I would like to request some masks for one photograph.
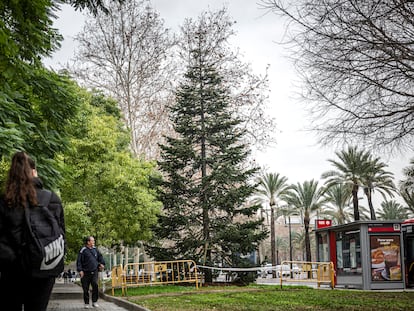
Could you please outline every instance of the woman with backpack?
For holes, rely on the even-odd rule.
[[[61,269],[60,260],[53,263],[53,259],[47,262],[43,262],[43,266],[53,265],[55,269],[53,273],[31,265],[32,258],[27,253],[33,241],[30,215],[38,215],[35,211],[43,207],[39,206],[40,196],[44,193],[42,182],[38,177],[34,161],[24,152],[16,152],[13,157],[5,186],[5,191],[0,200],[0,291],[2,298],[2,304],[7,305],[7,310],[14,311],[21,311],[24,305],[24,311],[46,311],[55,280],[54,274]],[[63,210],[60,198],[52,191],[47,200],[46,208],[57,222],[63,239],[65,230]]]

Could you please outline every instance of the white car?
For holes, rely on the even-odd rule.
[[[275,271],[276,269],[276,277],[280,278],[281,276],[283,277],[290,276],[292,272],[292,274],[296,274],[296,275],[301,273],[301,269],[299,268],[297,264],[292,264],[292,268],[290,265],[291,264],[284,264],[282,265],[277,265]]]
[[[273,269],[271,268],[273,267],[272,264],[266,264],[259,269],[261,270],[258,270],[258,275],[259,273],[261,277],[266,278],[267,274],[271,274]]]
[[[288,276],[290,276],[291,270],[289,265],[283,264],[285,265],[278,265],[275,267],[276,275],[277,278]]]

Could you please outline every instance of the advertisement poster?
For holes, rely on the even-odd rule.
[[[356,257],[356,244],[355,239],[351,239],[350,242],[350,258],[351,268],[357,268]]]
[[[338,269],[342,269],[343,267],[343,260],[342,253],[343,255],[342,245],[342,241],[340,240],[336,242],[336,246],[337,254],[336,252],[337,262],[337,267]]]
[[[371,269],[372,281],[401,281],[402,279],[401,269],[400,248],[400,237],[395,235],[376,235],[374,236],[370,236],[371,258]]]

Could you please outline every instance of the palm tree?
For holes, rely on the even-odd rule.
[[[341,225],[350,222],[352,215],[352,211],[350,207],[350,203],[352,198],[352,194],[350,190],[346,185],[342,184],[338,184],[330,187],[326,189],[325,196],[329,204],[324,210],[324,214],[328,215],[336,224]]]
[[[298,183],[292,187],[293,191],[292,191],[285,196],[285,200],[296,209],[303,218],[304,227],[305,231],[305,240],[306,260],[311,262],[311,253],[309,231],[310,225],[310,221],[312,214],[320,210],[323,205],[328,201],[324,196],[325,188],[319,187],[317,181],[312,180],[310,181],[306,181],[302,184]]]
[[[276,252],[276,264],[280,264],[281,260],[279,259],[282,258],[282,260],[286,260],[289,248],[289,242],[286,238],[282,237],[277,237],[275,238]]]
[[[370,210],[371,220],[376,220],[375,210],[373,206],[372,199],[372,194],[375,189],[380,193],[385,201],[387,193],[391,197],[393,197],[396,190],[393,180],[393,173],[386,171],[385,169],[388,165],[380,161],[380,158],[376,158],[369,161],[367,168],[364,173],[363,180],[362,180],[364,187],[364,193],[367,197],[369,209]]]
[[[283,195],[287,194],[290,190],[290,186],[287,182],[287,178],[276,173],[267,173],[259,178],[257,195],[264,201],[267,201],[270,208],[271,215],[270,220],[271,242],[271,255],[272,265],[275,266],[276,264],[276,250],[275,227],[275,208],[277,208],[277,200]]]
[[[404,192],[400,192],[401,196],[406,204],[407,204],[407,209],[412,213],[414,213],[414,192],[412,193]]]
[[[403,189],[412,193],[414,193],[414,158],[410,160],[410,166],[407,167],[403,169],[403,174],[405,175],[405,179],[400,182],[400,187]]]
[[[292,242],[293,244],[300,254],[300,260],[305,260],[303,251],[306,247],[305,238],[305,234],[304,230],[301,230],[301,231],[294,232],[296,233],[292,236]]]
[[[335,169],[322,174],[322,177],[327,179],[325,183],[327,187],[337,184],[343,184],[348,186],[352,194],[352,198],[354,214],[354,220],[356,221],[360,220],[358,194],[359,186],[363,184],[363,178],[368,167],[367,163],[369,163],[371,157],[370,153],[357,150],[357,147],[348,147],[349,149],[334,153],[339,159],[339,162],[328,158],[328,160],[335,168]]]
[[[414,158],[410,160],[410,166],[404,168],[403,173],[405,177],[405,179],[401,180],[399,184],[400,192],[401,195],[408,207],[411,212],[414,213]]]
[[[381,203],[381,206],[382,210],[378,212],[378,215],[380,219],[385,220],[392,220],[407,219],[408,217],[408,212],[407,208],[398,203],[394,200],[390,200],[392,201],[385,201]]]

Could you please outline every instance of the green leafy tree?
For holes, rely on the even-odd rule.
[[[65,222],[66,234],[67,250],[66,261],[71,261],[75,260],[78,253],[84,237],[91,234],[92,223],[87,210],[85,206],[84,202],[65,202],[64,204]]]
[[[100,11],[108,15],[109,11],[108,5],[112,2],[115,3],[122,3],[126,0],[111,0],[113,1],[107,0],[63,0],[63,3],[64,2],[71,5],[77,10],[81,10],[88,9],[92,14],[97,15]]]
[[[302,184],[298,183],[292,186],[292,192],[287,195],[286,198],[287,203],[293,206],[297,210],[298,214],[302,215],[303,219],[305,234],[305,238],[306,260],[311,262],[311,249],[309,232],[310,226],[310,220],[312,215],[318,211],[323,207],[327,200],[324,196],[325,189],[319,186],[317,181],[312,180],[310,181],[306,181]]]
[[[232,112],[229,108],[229,90],[224,86],[223,79],[218,73],[214,65],[209,62],[210,48],[205,45],[205,33],[201,30],[198,34],[199,46],[191,51],[188,69],[184,81],[177,90],[176,103],[171,109],[171,119],[177,134],[175,137],[167,137],[167,143],[161,146],[161,158],[159,166],[164,176],[162,187],[161,199],[164,205],[163,212],[155,229],[155,236],[160,245],[153,245],[149,252],[157,259],[193,259],[197,262],[208,265],[223,261],[235,266],[241,266],[242,255],[246,255],[257,249],[258,244],[266,235],[258,230],[262,222],[255,217],[260,205],[248,204],[247,199],[255,192],[255,185],[250,182],[257,169],[246,168],[246,160],[249,153],[247,146],[242,143],[244,131],[239,128],[240,121],[232,116]],[[212,281],[210,270],[206,270],[206,282]]]
[[[52,52],[58,48],[61,37],[52,26],[52,19],[57,9],[55,2],[49,1],[1,1],[0,6],[0,156],[6,160],[17,150],[25,150],[36,159],[38,167],[46,186],[56,188],[60,179],[59,160],[55,157],[59,153],[64,152],[68,146],[68,138],[65,127],[77,112],[79,102],[76,96],[76,88],[73,82],[67,77],[44,68],[41,62],[42,57],[50,56]]]
[[[266,202],[270,210],[271,217],[270,218],[270,224],[271,246],[271,260],[273,266],[277,264],[276,246],[275,223],[275,211],[278,207],[276,202],[281,200],[281,196],[285,195],[290,191],[290,186],[287,182],[287,178],[277,173],[267,173],[260,177],[259,178],[258,185],[258,189],[256,195],[260,198],[262,202]]]
[[[107,245],[120,244],[133,245],[139,241],[149,239],[151,235],[151,226],[155,223],[161,204],[156,199],[155,188],[152,187],[151,178],[155,176],[154,164],[133,158],[128,146],[129,142],[129,134],[125,131],[114,102],[103,98],[100,94],[89,99],[86,93],[84,106],[76,121],[72,125],[73,138],[71,142],[71,151],[65,154],[64,159],[66,176],[62,191],[62,198],[69,206],[73,205],[77,209],[81,203],[86,213],[86,219],[83,223],[89,223],[88,234],[93,234],[100,240],[100,244]]]
[[[408,210],[407,208],[403,206],[399,203],[394,200],[390,200],[392,201],[385,201],[381,203],[381,209],[378,213],[379,219],[386,220],[404,220],[408,218],[409,217]]]

